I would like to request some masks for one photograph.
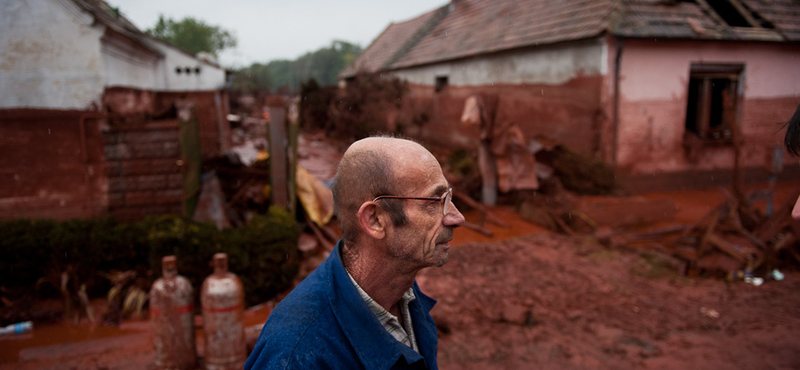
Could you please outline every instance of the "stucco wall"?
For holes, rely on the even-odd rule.
[[[394,72],[395,75],[414,84],[433,85],[437,76],[448,76],[449,85],[459,86],[502,84],[532,84],[559,85],[581,76],[606,75],[608,67],[606,55],[607,51],[606,44],[602,38],[580,42],[504,53],[402,70]]]
[[[734,154],[732,145],[705,146],[694,159],[687,155],[683,146],[685,130],[688,88],[692,63],[730,63],[743,64],[743,97],[740,120],[744,142],[742,149],[743,165],[747,167],[766,167],[770,164],[773,148],[782,144],[783,132],[778,124],[789,119],[800,100],[800,46],[762,43],[626,40],[621,63],[619,124],[617,128],[617,162],[621,169],[634,174],[651,174],[666,172],[729,169],[733,167]]]
[[[93,20],[90,15],[79,10],[70,0],[29,0],[25,1],[0,1],[0,49],[3,53],[0,62],[0,108],[32,107],[54,109],[86,109],[94,105],[99,106],[104,80],[99,40],[103,32],[102,28],[91,26]]]
[[[148,90],[155,90],[164,84],[159,65],[163,63],[163,58],[152,51],[144,49],[141,45],[136,45],[127,40],[112,36],[103,38],[101,47],[105,78],[104,85],[112,87],[127,87]]]
[[[154,47],[161,51],[165,57],[159,66],[158,73],[161,78],[161,83],[158,87],[158,90],[165,91],[202,91],[215,90],[224,88],[226,82],[224,69],[204,63],[184,52],[167,45],[159,41],[152,41]],[[180,73],[176,73],[176,69],[181,69]]]

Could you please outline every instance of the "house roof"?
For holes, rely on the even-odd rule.
[[[150,37],[137,28],[136,26],[121,14],[117,8],[113,8],[104,1],[100,0],[73,0],[73,2],[86,11],[90,13],[94,17],[96,22],[103,24],[114,32],[122,35],[132,40],[146,49],[158,55],[162,55],[162,53],[150,45],[148,41]]]
[[[591,38],[606,34],[631,38],[644,38],[800,42],[800,1],[794,0],[565,0],[561,1],[541,0],[454,0],[440,8],[404,22],[390,24],[356,60],[341,73],[345,78],[359,71],[371,72],[398,69],[515,49]],[[710,4],[726,3],[739,11],[747,24],[731,27],[729,14],[723,10],[713,8]]]
[[[196,55],[194,55],[166,41],[156,38],[145,33],[140,30],[121,13],[118,8],[113,8],[109,4],[102,0],[73,0],[77,5],[94,16],[96,22],[103,24],[115,33],[120,34],[130,39],[142,47],[160,56],[164,55],[153,43],[159,43],[167,46],[201,62],[217,68],[222,68],[216,61]]]

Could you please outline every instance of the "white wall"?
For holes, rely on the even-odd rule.
[[[603,39],[587,41],[492,55],[395,71],[394,75],[411,83],[433,85],[437,76],[448,76],[448,84],[457,86],[486,85],[494,83],[511,84],[561,84],[581,75],[601,75],[607,73],[607,47]]]
[[[142,52],[142,48],[136,49],[129,43],[118,38],[106,37],[102,41],[101,48],[106,79],[105,86],[112,87],[121,86],[149,90],[154,90],[163,85],[158,68],[163,58],[151,52]]]
[[[161,78],[161,83],[157,89],[167,91],[193,91],[214,90],[223,88],[226,82],[224,69],[207,64],[180,50],[160,41],[153,40],[152,45],[162,52],[165,56],[159,67],[158,73]],[[182,73],[176,73],[176,68],[180,68]],[[186,68],[190,68],[190,73],[186,74]],[[199,67],[199,73],[195,72]]]
[[[94,104],[99,106],[104,80],[99,41],[104,29],[90,26],[94,22],[90,15],[79,10],[70,0],[0,0],[0,97],[0,108],[86,109]]]

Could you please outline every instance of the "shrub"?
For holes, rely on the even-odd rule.
[[[105,296],[110,283],[105,279],[98,279],[99,273],[115,270],[135,270],[151,284],[161,275],[161,257],[174,254],[178,261],[178,273],[189,278],[198,293],[204,279],[213,272],[211,260],[214,253],[228,253],[231,272],[236,273],[243,282],[247,304],[255,304],[269,299],[277,293],[289,288],[299,268],[299,254],[297,247],[299,231],[294,220],[287,212],[277,208],[270,208],[266,215],[259,215],[243,228],[218,230],[211,224],[199,223],[177,216],[156,216],[134,223],[120,223],[108,218],[88,220],[77,219],[64,222],[24,219],[0,222],[0,284],[5,290],[3,294],[12,299],[28,295],[39,286],[47,295],[59,295],[61,290],[60,281],[63,272],[69,275],[70,292],[85,283],[90,296]]]

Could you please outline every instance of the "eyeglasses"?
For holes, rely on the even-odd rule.
[[[448,188],[448,190],[440,197],[415,197],[395,196],[389,195],[379,196],[372,200],[375,202],[381,199],[393,199],[414,200],[437,201],[441,202],[442,208],[442,214],[445,215],[449,212],[449,206],[452,201],[452,188]]]

